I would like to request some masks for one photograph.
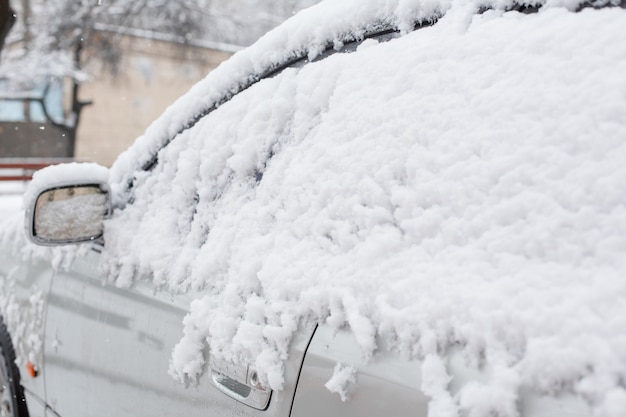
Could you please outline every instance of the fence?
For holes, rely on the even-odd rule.
[[[30,181],[34,172],[48,166],[71,161],[70,159],[15,159],[11,158],[9,159],[0,159],[0,181]]]

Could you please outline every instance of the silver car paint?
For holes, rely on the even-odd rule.
[[[298,417],[317,416],[340,416],[344,417],[359,416],[426,416],[428,411],[428,397],[423,394],[420,388],[421,380],[421,368],[419,363],[401,360],[397,355],[379,354],[371,362],[365,359],[352,333],[346,330],[338,331],[322,324],[316,331],[307,353],[294,402],[293,415]],[[339,363],[357,369],[356,382],[347,387],[348,400],[343,402],[339,395],[328,390],[324,384],[332,377],[335,366]]]
[[[372,359],[366,360],[360,350],[356,340],[349,330],[337,330],[325,325],[319,325],[307,352],[297,389],[292,413],[292,417],[333,416],[350,417],[365,416],[374,417],[399,416],[428,417],[428,399],[422,389],[422,361],[403,359],[396,353],[390,353],[381,341],[382,349],[376,353]],[[564,394],[558,397],[542,395],[529,388],[523,388],[521,392],[518,408],[522,417],[580,417],[592,415],[590,407],[582,398]],[[490,377],[490,369],[479,369],[469,365],[459,349],[446,354],[447,370],[452,379],[448,388],[453,397],[464,385],[471,382],[487,382]],[[347,387],[348,401],[342,401],[338,394],[330,392],[324,385],[332,377],[335,367],[338,363],[356,368],[355,382]]]
[[[211,372],[207,369],[200,382],[186,387],[174,380],[167,372],[171,351],[181,335],[182,321],[193,295],[189,293],[175,296],[155,289],[142,281],[131,289],[119,289],[107,282],[97,272],[99,254],[93,250],[83,259],[78,259],[68,272],[56,272],[49,298],[46,326],[45,367],[46,399],[51,408],[63,417],[108,415],[123,416],[180,416],[232,415],[243,416],[288,415],[301,363],[312,329],[308,326],[294,342],[285,368],[286,387],[284,391],[273,393],[269,408],[265,411],[255,410],[229,397],[209,382]]]

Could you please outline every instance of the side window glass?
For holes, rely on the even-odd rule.
[[[251,199],[260,183],[272,156],[282,149],[292,127],[297,69],[292,68],[252,86],[206,116],[191,128],[183,132],[158,154],[158,161],[150,171],[141,173],[135,179],[132,203],[119,210],[109,224],[116,228],[115,239],[106,239],[111,261],[124,263],[108,266],[119,270],[117,275],[123,280],[131,280],[137,272],[137,265],[168,264],[154,270],[169,271],[162,277],[155,277],[158,283],[176,286],[188,277],[186,268],[191,258],[203,245],[215,222],[228,220],[222,209],[226,207],[240,207],[237,201]]]

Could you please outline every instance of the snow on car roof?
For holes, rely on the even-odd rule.
[[[184,322],[184,335],[172,355],[171,374],[180,379],[195,378],[203,371],[205,347],[221,359],[250,361],[274,390],[283,387],[282,363],[294,331],[302,320],[315,320],[352,330],[366,357],[375,357],[380,337],[407,358],[428,358],[423,377],[446,386],[449,376],[433,365],[452,346],[462,346],[469,361],[490,366],[492,378],[482,385],[470,384],[453,399],[442,389],[432,397],[439,410],[472,411],[471,416],[501,415],[512,407],[522,386],[548,393],[574,392],[590,403],[599,415],[616,416],[626,408],[626,335],[626,186],[626,97],[626,10],[619,8],[573,12],[579,1],[553,2],[532,16],[502,10],[509,2],[492,2],[501,9],[475,14],[477,3],[436,1],[327,1],[302,13],[220,67],[167,110],[114,166],[110,176],[119,189],[135,173],[134,201],[108,220],[102,268],[122,286],[149,275],[156,285],[175,291],[200,290]],[[140,173],[141,166],[196,113],[224,95],[237,81],[265,70],[295,51],[319,51],[319,47],[352,31],[364,31],[385,19],[406,30],[414,21],[443,15],[437,24],[386,43],[368,40],[353,54],[338,54],[299,69],[289,69],[239,94],[162,149],[151,173]]]
[[[240,88],[270,70],[298,56],[315,57],[330,45],[338,46],[347,39],[351,40],[383,26],[410,30],[416,22],[434,19],[450,6],[448,1],[393,1],[389,2],[345,0],[332,3],[326,2],[303,11],[264,36],[251,47],[239,52],[222,64],[166,110],[147,130],[126,153],[122,154],[114,164],[112,181],[125,187],[130,175],[147,163],[158,150],[173,137],[196,115],[204,112],[234,93],[238,92]]]
[[[220,104],[227,98],[272,69],[280,66],[297,57],[306,56],[312,60],[330,46],[340,48],[344,42],[354,40],[383,28],[393,28],[405,33],[414,29],[416,25],[435,21],[455,4],[459,8],[475,11],[484,8],[509,9],[515,7],[532,7],[546,3],[552,7],[562,6],[574,10],[582,4],[612,5],[616,0],[606,1],[602,0],[587,2],[580,0],[526,1],[502,0],[387,0],[342,0],[338,1],[326,1],[302,11],[258,40],[254,45],[239,52],[216,69],[168,108],[127,151],[120,156],[114,164],[112,172],[112,183],[114,191],[118,185],[121,194],[136,171],[140,170],[153,159],[155,154],[197,116]]]

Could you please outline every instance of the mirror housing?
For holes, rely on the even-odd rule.
[[[51,246],[70,244],[93,241],[102,238],[104,229],[104,221],[111,213],[111,195],[108,183],[108,170],[95,164],[77,164],[73,163],[48,167],[36,173],[28,187],[25,194],[26,220],[26,234],[30,241],[38,245]]]

